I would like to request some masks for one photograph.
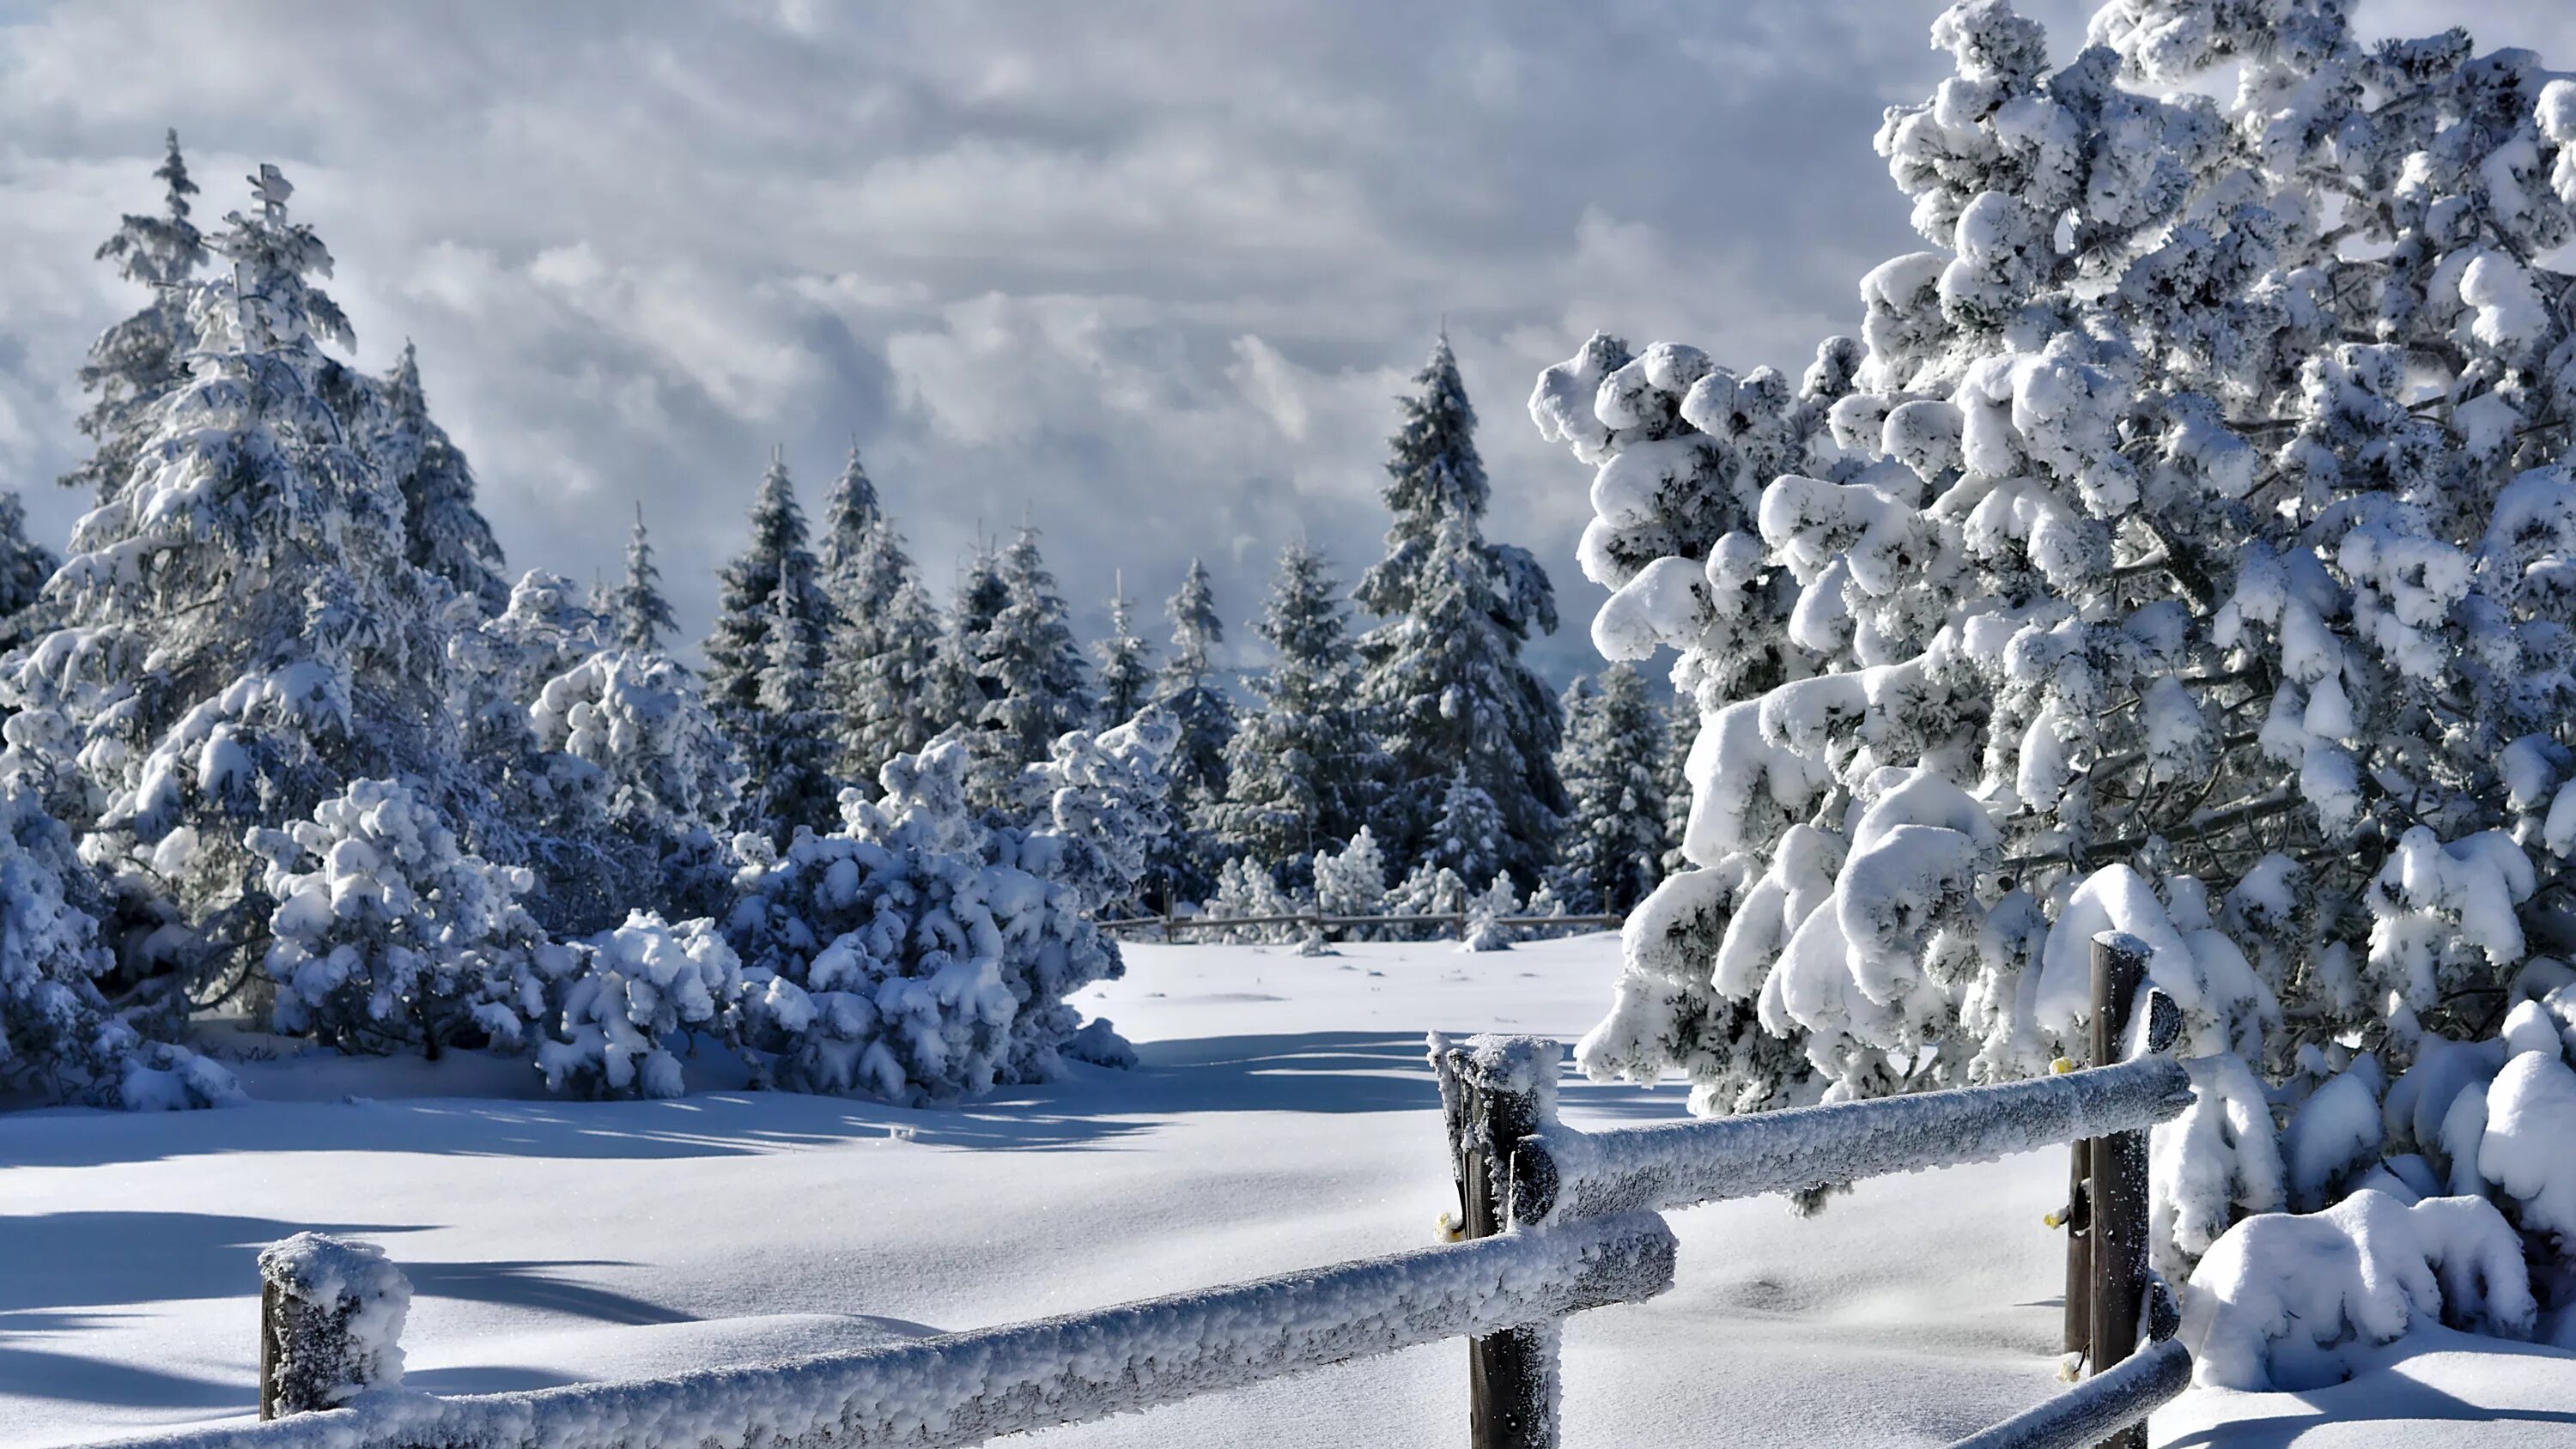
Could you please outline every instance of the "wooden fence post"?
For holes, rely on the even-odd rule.
[[[2091,1156],[2087,1139],[2077,1139],[2070,1145],[2070,1183],[2064,1223],[2067,1236],[2062,1348],[2065,1354],[2079,1358],[2090,1351],[2092,1265],[2089,1200]]]
[[[2129,1357],[2136,1347],[2150,1272],[2148,1245],[2148,1134],[2143,1130],[2118,1133],[2089,1141],[2088,1242],[2091,1261],[2089,1346],[2092,1372],[2099,1375]],[[2145,942],[2124,933],[2103,932],[2091,942],[2092,998],[2090,1045],[2094,1065],[2108,1065],[2121,1059],[2121,1045],[2143,985],[2149,952]],[[2102,1449],[2148,1449],[2147,1428],[2141,1422],[2103,1441]]]
[[[1512,1145],[1553,1121],[1555,1081],[1563,1046],[1549,1037],[1483,1035],[1460,1050],[1435,1040],[1434,1047],[1461,1206],[1460,1235],[1470,1239],[1492,1236],[1512,1225],[1509,1196]],[[1471,1449],[1558,1449],[1561,1323],[1547,1322],[1470,1340]]]
[[[378,1246],[306,1232],[263,1248],[257,1260],[261,1273],[259,1417],[263,1420],[333,1408],[364,1389],[399,1386],[403,1364],[399,1341],[411,1293],[410,1284]]]

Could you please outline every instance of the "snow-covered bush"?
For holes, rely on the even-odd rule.
[[[1468,909],[1470,890],[1464,878],[1453,867],[1427,859],[1419,861],[1385,897],[1384,910],[1390,916],[1430,917],[1419,926],[1400,922],[1385,927],[1389,939],[1429,939],[1450,935],[1456,919]]]
[[[1702,1113],[1882,1094],[2032,1073],[2082,1039],[2091,937],[2116,928],[2149,944],[2151,979],[2184,1009],[2188,1055],[2237,1057],[2200,1075],[2201,1105],[2160,1143],[2169,1262],[2216,1242],[2238,1213],[2422,1177],[2444,1121],[2415,1109],[2402,1139],[2383,1120],[2401,1082],[2495,1030],[2554,914],[2576,832],[2570,561],[2576,558],[2576,352],[2568,276],[2540,262],[2576,234],[2576,86],[2518,50],[2479,55],[2465,32],[2365,45],[2335,0],[2233,6],[2117,0],[2094,19],[2091,47],[2051,70],[2041,29],[1997,0],[1961,0],[1932,27],[1957,69],[1925,103],[1889,111],[1876,139],[1930,249],[1895,258],[1860,279],[1861,337],[1828,339],[1802,378],[1726,368],[1692,347],[1595,338],[1538,380],[1532,418],[1596,470],[1580,564],[1609,590],[1593,638],[1614,659],[1676,648],[1675,681],[1697,708],[1684,869],[1631,916],[1617,1004],[1579,1051],[1595,1074],[1686,1071]],[[2531,1178],[2500,1187],[2526,1231],[2546,1224],[2549,1187]],[[2554,1078],[2517,1066],[2517,1093]]]
[[[1465,903],[1465,926],[1461,934],[1461,950],[1483,952],[1509,949],[1515,936],[1515,928],[1504,923],[1503,918],[1520,914],[1521,902],[1508,874],[1498,871],[1486,889],[1471,896]]]
[[[1389,912],[1385,855],[1369,826],[1362,825],[1340,850],[1318,852],[1314,867],[1317,910],[1325,916],[1368,917]],[[1344,940],[1379,939],[1376,927],[1340,927]]]
[[[225,1069],[176,1045],[146,1039],[129,1016],[113,1010],[96,983],[115,964],[100,943],[96,918],[84,905],[86,876],[68,831],[26,789],[0,788],[0,1095],[27,1093],[42,1101],[72,1101],[142,1110],[215,1105],[239,1098],[239,1088]]]
[[[867,1095],[908,1102],[946,1099],[1051,1076],[1079,1018],[1063,998],[1082,986],[1121,973],[1117,948],[1087,917],[1102,904],[1122,896],[1142,874],[1160,814],[1162,767],[1174,735],[1167,715],[1150,712],[1096,736],[1077,730],[1056,742],[1051,760],[1024,771],[1018,790],[1035,811],[1028,825],[989,827],[966,802],[968,751],[953,740],[890,762],[880,774],[881,799],[843,795],[844,828],[829,836],[800,835],[766,867],[749,870],[725,930],[744,962],[744,1042],[767,1082],[792,1090]]]
[[[533,1035],[536,1064],[551,1089],[592,1097],[675,1097],[684,1090],[680,1060],[670,1049],[670,1039],[686,1031],[726,1029],[741,988],[740,960],[709,919],[667,924],[657,915],[638,911],[622,925],[584,941],[541,947],[536,954],[537,973],[544,981],[544,1018]]]
[[[526,868],[498,866],[462,850],[444,817],[413,784],[394,780],[358,780],[287,830],[253,829],[245,846],[268,862],[262,885],[275,901],[265,968],[277,985],[275,1019],[279,1031],[310,1034],[344,1050],[378,1053],[415,1045],[433,1057],[448,1046],[519,1043],[522,1021],[539,1016],[544,1004],[534,958],[542,934],[519,900],[535,883]]]
[[[1245,856],[1228,860],[1219,870],[1217,894],[1201,905],[1200,915],[1210,921],[1294,915],[1301,909],[1298,903],[1281,891],[1271,870]],[[1210,929],[1194,932],[1198,939],[1226,943],[1289,943],[1303,940],[1307,927],[1295,921],[1273,921],[1269,923]]]
[[[2214,1245],[2185,1294],[2183,1339],[2193,1346],[2197,1382],[2246,1390],[2308,1390],[2349,1379],[2358,1356],[2427,1321],[2514,1339],[2532,1336],[2537,1310],[2522,1259],[2522,1241],[2492,1204],[2478,1197],[2403,1197],[2362,1189],[2325,1211],[2307,1215],[2267,1214],[2240,1221]]]

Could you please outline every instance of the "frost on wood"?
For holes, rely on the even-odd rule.
[[[2347,1379],[2360,1353],[2398,1338],[2419,1321],[2513,1338],[2530,1337],[2537,1311],[2523,1261],[2521,1240],[2493,1205],[2478,1197],[2432,1197],[2411,1203],[2375,1190],[2362,1190],[2319,1214],[2267,1214],[2240,1221],[2209,1250],[2185,1293],[2183,1337],[2195,1350],[2197,1383],[2250,1390],[2317,1388]]]
[[[2116,1431],[2143,1421],[2150,1411],[2190,1388],[2193,1366],[2191,1354],[2180,1341],[2169,1338],[2154,1341],[2115,1366],[2009,1420],[1954,1443],[1949,1449],[2086,1449],[2110,1441]]]
[[[1514,1209],[1547,1218],[1652,1209],[1807,1189],[1829,1183],[1993,1158],[2150,1125],[2179,1113],[2189,1100],[2190,1077],[2181,1063],[2152,1055],[2110,1067],[2060,1076],[1874,1102],[1844,1103],[1588,1134],[1560,1127],[1545,1130],[1514,1159]]]
[[[350,1411],[249,1428],[215,1428],[132,1441],[165,1449],[621,1449],[718,1449],[732,1445],[959,1446],[1046,1426],[1090,1421],[1380,1353],[1554,1319],[1572,1311],[1651,1298],[1671,1285],[1675,1243],[1661,1219],[1641,1214],[1532,1230],[1075,1315],[767,1366],[703,1370],[655,1383],[584,1385],[528,1393],[444,1400],[400,1393],[365,1396]]]
[[[366,1390],[399,1388],[404,1359],[399,1343],[411,1296],[411,1285],[379,1246],[306,1231],[262,1249],[258,1260],[264,1285],[263,1414],[290,1415],[337,1407]]]

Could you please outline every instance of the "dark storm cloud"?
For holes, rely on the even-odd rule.
[[[1278,544],[1303,530],[1354,572],[1376,555],[1378,468],[1396,394],[1445,316],[1481,411],[1496,500],[1492,533],[1534,547],[1556,572],[1570,626],[1541,655],[1560,676],[1590,661],[1581,626],[1597,595],[1568,561],[1586,509],[1584,471],[1534,438],[1520,410],[1531,376],[1595,328],[1696,342],[1741,365],[1802,366],[1818,337],[1853,326],[1857,275],[1915,240],[1869,141],[1882,106],[1919,98],[1947,69],[1922,41],[1933,6],[1845,0],[1790,5],[1294,3],[1152,6],[421,4],[88,5],[12,10],[0,32],[0,307],[0,462],[53,533],[79,509],[45,483],[75,455],[73,370],[89,336],[135,301],[88,253],[121,211],[149,206],[160,127],[182,129],[212,217],[237,204],[254,161],[279,161],[341,265],[336,285],[371,367],[414,338],[435,409],[469,450],[513,566],[614,576],[631,499],[646,504],[687,630],[700,631],[769,445],[783,442],[814,506],[853,434],[936,582],[976,536],[1034,522],[1090,630],[1116,570],[1157,610],[1193,553],[1210,557],[1230,621],[1252,616]],[[2364,11],[2385,30],[2468,23],[2486,40],[2576,55],[2576,22],[2500,0]],[[2083,10],[2036,6],[2069,51]]]

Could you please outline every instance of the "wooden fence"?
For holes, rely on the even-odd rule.
[[[1661,1213],[1694,1205],[1990,1158],[2059,1142],[2085,1143],[2096,1173],[2079,1184],[2084,1253],[2070,1257],[2070,1300],[2082,1288],[2092,1378],[1952,1449],[2061,1449],[2142,1444],[2146,1413],[2187,1387],[2191,1360],[2172,1335],[2179,1315],[2145,1269],[2142,1132],[2188,1103],[2188,1072],[2168,1054],[2179,1017],[2156,993],[2133,1028],[2126,1020],[2146,948],[2126,936],[2095,943],[2097,1066],[2030,1081],[1586,1134],[1556,1120],[1553,1091],[1564,1048],[1548,1038],[1431,1039],[1460,1210],[1454,1243],[1050,1319],[768,1365],[709,1369],[665,1379],[445,1399],[370,1383],[396,1356],[381,1336],[409,1291],[397,1278],[353,1297],[364,1271],[300,1267],[382,1255],[307,1235],[304,1250],[263,1253],[262,1421],[123,1440],[124,1449],[776,1449],[786,1446],[967,1446],[1014,1433],[1108,1417],[1450,1338],[1468,1338],[1473,1449],[1552,1449],[1559,1444],[1560,1326],[1573,1313],[1654,1297],[1673,1283],[1676,1245]]]
[[[1446,929],[1453,937],[1464,938],[1472,917],[1464,912],[1362,915],[1329,915],[1310,911],[1263,915],[1227,917],[1163,915],[1137,916],[1096,921],[1103,930],[1156,930],[1169,942],[1180,932],[1289,925],[1303,926],[1315,932],[1396,926]],[[1617,914],[1559,915],[1521,915],[1495,916],[1495,924],[1516,929],[1579,927],[1619,928],[1626,918]]]

